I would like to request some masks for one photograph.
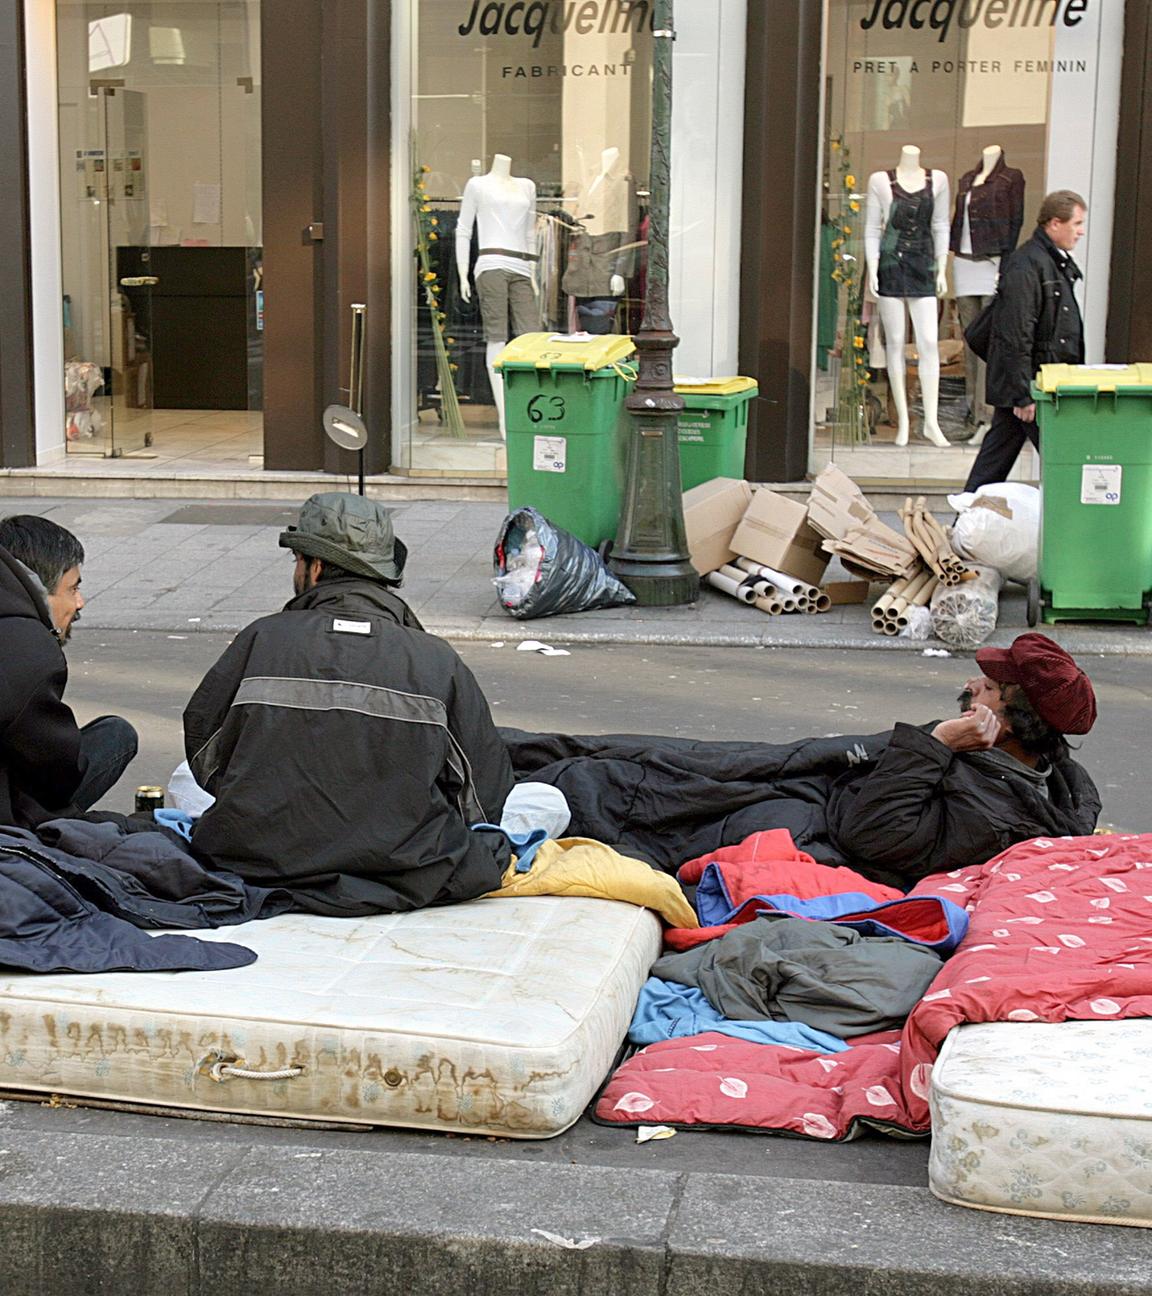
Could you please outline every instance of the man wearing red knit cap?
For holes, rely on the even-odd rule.
[[[887,748],[869,772],[844,776],[833,789],[828,815],[831,838],[861,872],[874,879],[905,887],[928,873],[984,862],[1014,843],[1040,836],[1088,835],[1094,830],[1100,810],[1099,796],[1087,772],[1072,758],[1066,735],[1087,734],[1096,720],[1096,701],[1091,682],[1069,654],[1041,633],[1019,635],[1008,649],[984,648],[975,655],[982,674],[968,680],[960,696],[961,716],[921,727],[897,723]]]

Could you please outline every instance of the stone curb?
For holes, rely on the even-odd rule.
[[[132,1291],[208,1296],[226,1292],[304,1296],[419,1292],[423,1296],[696,1296],[745,1296],[749,1292],[817,1296],[1132,1296],[1152,1292],[1145,1235],[1141,1230],[1067,1224],[964,1210],[937,1202],[926,1189],[636,1169],[464,1160],[449,1155],[317,1150],[303,1146],[211,1148],[200,1140],[9,1132],[0,1139],[0,1289],[21,1296]]]
[[[427,631],[456,642],[515,642],[534,637],[558,645],[624,645],[704,648],[866,650],[924,655],[927,648],[934,656],[945,647],[938,640],[916,641],[858,632],[851,628],[803,637],[780,632],[753,632],[737,629],[668,631],[634,624],[627,627],[577,629],[555,620],[484,622],[461,622],[420,614]],[[263,614],[218,618],[207,615],[192,619],[168,612],[151,615],[143,611],[120,616],[94,608],[83,617],[83,631],[135,631],[179,634],[206,633],[236,633]],[[1121,631],[1124,637],[1081,628],[1044,627],[1069,653],[1083,655],[1152,657],[1152,632]],[[1025,628],[1012,627],[996,631],[987,642],[987,646],[1006,646]],[[963,650],[951,649],[948,654],[957,658],[972,655]]]

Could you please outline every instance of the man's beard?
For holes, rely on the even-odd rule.
[[[58,638],[61,645],[65,645],[70,641],[73,627],[80,619],[80,613],[77,613],[59,635]]]
[[[971,689],[964,689],[959,696],[957,700],[962,714],[966,713],[972,709],[973,693]]]

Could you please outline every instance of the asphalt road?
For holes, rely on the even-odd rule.
[[[899,719],[918,721],[951,714],[970,662],[877,652],[576,647],[567,658],[515,651],[516,638],[502,646],[466,645],[461,651],[488,694],[498,722],[527,728],[670,733],[697,737],[785,740],[806,735],[878,731]],[[732,1132],[681,1132],[675,1139],[636,1146],[632,1131],[600,1128],[585,1118],[557,1140],[533,1143],[378,1130],[332,1130],[211,1123],[110,1111],[47,1107],[35,1102],[13,1104],[3,1115],[8,1128],[178,1140],[187,1143],[189,1156],[204,1154],[212,1145],[289,1146],[488,1157],[514,1161],[715,1172],[835,1182],[924,1186],[928,1144],[873,1136],[839,1146]],[[88,631],[80,627],[71,647],[69,698],[82,721],[113,709],[128,717],[142,734],[142,755],[104,805],[127,810],[135,784],[163,783],[181,756],[180,712],[196,683],[227,643],[226,635]],[[1137,756],[1149,714],[1152,664],[1140,659],[1107,658],[1085,663],[1098,685],[1102,714],[1098,733],[1084,744],[1083,757],[1104,790],[1108,822],[1131,829],[1144,826],[1144,783]]]
[[[574,646],[566,658],[515,651],[525,635],[519,632],[500,647],[480,642],[459,646],[489,698],[497,723],[537,730],[658,733],[717,739],[787,741],[809,735],[868,733],[884,730],[898,720],[921,722],[954,714],[959,690],[974,667],[971,660],[855,650],[679,648],[644,646]],[[140,783],[163,783],[182,755],[180,716],[189,695],[229,641],[226,635],[89,630],[80,625],[69,649],[71,677],[68,696],[81,721],[112,710],[132,720],[143,738],[140,757],[107,802],[110,808],[130,808],[131,790]],[[1082,660],[1097,689],[1101,715],[1094,733],[1082,741],[1081,758],[1102,790],[1105,824],[1130,830],[1149,827],[1145,804],[1147,775],[1141,754],[1152,711],[1152,659],[1110,656]]]

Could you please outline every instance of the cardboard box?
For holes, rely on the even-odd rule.
[[[830,557],[822,548],[822,536],[809,525],[807,507],[803,504],[762,488],[756,492],[732,538],[732,546],[739,555],[774,568],[799,580],[818,585],[823,577]]]
[[[821,587],[824,593],[830,598],[832,606],[856,604],[864,604],[869,600],[870,582],[866,580],[842,580],[827,582]]]
[[[693,488],[683,494],[683,507],[690,558],[698,573],[703,576],[732,561],[738,555],[731,547],[731,539],[753,496],[752,489],[746,481],[727,478],[716,478]]]

